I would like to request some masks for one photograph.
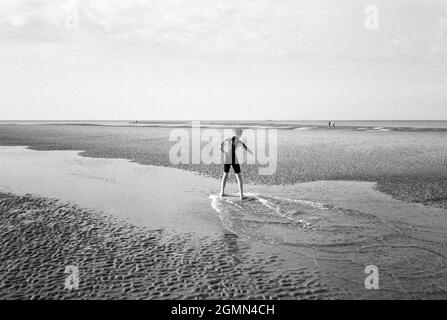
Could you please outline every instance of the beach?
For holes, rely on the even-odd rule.
[[[447,232],[447,130],[441,128],[371,125],[340,126],[330,130],[323,126],[283,123],[247,123],[243,125],[278,129],[277,171],[272,175],[259,175],[258,165],[242,165],[248,200],[241,202],[230,197],[224,200],[218,196],[222,165],[174,164],[169,161],[169,151],[173,144],[168,137],[174,127],[188,127],[180,123],[149,125],[122,124],[0,123],[0,195],[2,255],[0,293],[2,299],[26,298],[43,299],[221,299],[344,299],[446,298]],[[377,265],[381,273],[380,290],[365,290],[365,267],[369,265]],[[65,269],[67,265],[79,266],[80,284],[78,291],[64,289]],[[230,174],[230,193],[236,193],[234,174]],[[228,124],[213,124],[220,129]]]
[[[259,175],[257,166],[245,165],[244,172],[245,180],[250,183],[275,185],[324,180],[350,180],[378,182],[378,189],[406,201],[413,201],[447,208],[446,191],[447,144],[446,140],[447,128],[434,129],[413,128],[401,131],[382,131],[369,123],[370,127],[362,126],[336,128],[336,130],[319,130],[323,125],[316,128],[300,125],[291,130],[278,130],[278,168],[274,175]],[[221,178],[221,165],[172,164],[169,160],[169,151],[174,143],[167,138],[173,128],[166,123],[159,124],[155,127],[128,125],[111,126],[91,124],[76,124],[62,125],[53,123],[44,125],[23,125],[5,124],[0,126],[0,144],[7,146],[23,145],[36,150],[82,150],[81,155],[89,157],[126,159],[140,164],[179,168],[196,172],[216,178]],[[188,123],[180,124],[174,123],[174,127],[188,127]],[[296,130],[302,128],[307,130]]]
[[[2,231],[2,257],[0,299],[204,299],[235,299],[239,298],[264,299],[299,296],[310,298],[318,298],[321,289],[317,283],[306,283],[303,278],[310,279],[304,270],[296,273],[300,276],[286,275],[271,275],[269,269],[278,264],[278,257],[273,255],[267,258],[245,253],[246,249],[238,244],[234,234],[221,234],[221,239],[213,240],[204,237],[197,239],[187,235],[180,237],[166,235],[160,230],[141,230],[131,225],[106,219],[101,215],[53,200],[39,198],[32,196],[15,196],[8,194],[0,194]],[[80,281],[79,290],[66,290],[63,284],[67,275],[64,271],[67,265],[79,267]],[[286,286],[294,290],[280,290],[281,286]]]

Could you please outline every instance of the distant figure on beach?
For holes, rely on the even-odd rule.
[[[335,122],[331,121],[329,121],[328,126],[331,127],[335,127]]]
[[[239,188],[240,198],[242,200],[244,199],[243,192],[243,184],[241,175],[241,171],[236,154],[236,149],[241,145],[248,153],[252,154],[251,150],[240,140],[243,130],[237,127],[235,130],[235,136],[234,136],[223,141],[219,148],[224,155],[224,171],[222,179],[220,196],[224,196],[225,187],[230,169],[232,166],[236,176]]]
[[[332,122],[330,121],[329,120],[328,126],[331,127]]]

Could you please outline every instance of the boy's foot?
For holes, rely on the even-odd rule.
[[[223,197],[226,195],[224,193],[219,193],[221,194],[218,196]]]
[[[240,196],[240,200],[244,200],[246,198],[244,196]]]

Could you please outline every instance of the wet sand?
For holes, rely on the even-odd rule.
[[[288,258],[275,247],[265,243],[254,243],[224,229],[208,198],[213,179],[175,169],[143,166],[117,159],[91,159],[79,156],[73,151],[38,152],[18,147],[0,147],[0,160],[4,166],[0,168],[0,228],[2,251],[0,299],[203,299],[290,299],[295,298],[314,299],[332,296],[318,280],[318,270],[312,270],[301,264],[287,270],[282,269]],[[65,278],[69,275],[64,272],[67,265],[77,266],[79,270],[79,289],[70,291],[64,288]],[[183,183],[176,189],[175,184],[180,178]]]
[[[447,192],[447,132],[441,131],[394,132],[390,131],[365,131],[337,128],[337,130],[278,130],[278,168],[275,174],[270,176],[259,176],[257,167],[252,165],[244,165],[244,178],[248,183],[257,184],[279,185],[322,180],[349,180],[378,182],[378,189],[391,195],[397,199],[421,203],[432,206],[447,208],[446,196]],[[98,158],[119,158],[131,160],[137,163],[168,167],[175,167],[200,173],[215,178],[220,178],[222,169],[220,165],[173,165],[168,158],[169,149],[174,144],[167,139],[172,128],[155,127],[121,127],[86,125],[28,125],[0,124],[0,145],[12,146],[19,145],[26,146],[38,150],[84,150],[80,155]]]
[[[248,193],[254,194],[255,200],[240,204],[232,201],[214,204],[209,195],[217,193],[222,169],[220,165],[174,165],[169,162],[168,152],[173,143],[168,141],[169,128],[84,126],[74,125],[0,125],[0,145],[28,147],[37,150],[68,150],[50,153],[19,149],[3,153],[0,209],[2,258],[0,277],[0,298],[101,299],[112,298],[165,299],[178,298],[195,299],[228,298],[294,299],[445,298],[447,285],[446,219],[447,169],[447,133],[429,131],[407,132],[335,130],[278,130],[278,170],[273,176],[259,176],[256,166],[243,165],[243,174]],[[378,264],[381,271],[381,290],[364,290],[364,265]],[[65,265],[78,265],[80,272],[80,290],[70,291],[64,289]],[[234,178],[231,174],[229,192],[235,192]]]
[[[322,181],[283,186],[246,184],[247,200],[241,202],[235,197],[220,198],[215,196],[218,186],[213,178],[175,169],[140,165],[123,160],[80,157],[75,151],[35,151],[19,147],[0,147],[1,209],[2,276],[0,283],[0,298],[185,298],[189,299],[230,298],[295,299],[446,298],[447,228],[445,210],[396,200],[375,190],[372,182]],[[364,290],[365,265],[378,264],[381,274],[381,290]],[[66,265],[77,265],[80,270],[80,289],[70,292],[63,288]],[[230,184],[228,192],[234,192],[237,186]]]
[[[184,233],[181,237],[170,235],[160,230],[150,230],[114,220],[108,216],[54,200],[28,195],[22,196],[0,193],[0,236],[2,254],[0,268],[0,299],[171,299],[175,298],[190,299],[234,299],[323,298],[329,293],[316,280],[316,275],[304,270],[282,273],[271,272],[281,261],[275,253],[267,257],[250,249],[233,234],[224,232],[216,239],[205,237],[197,238]],[[64,285],[67,276],[64,272],[67,264],[79,267],[79,289],[67,290]]]

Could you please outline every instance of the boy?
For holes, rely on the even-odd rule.
[[[220,196],[224,196],[224,191],[227,180],[230,167],[233,167],[234,172],[235,172],[239,188],[240,198],[242,200],[244,199],[243,192],[243,187],[242,178],[240,173],[241,171],[236,154],[236,149],[240,144],[248,153],[253,154],[247,147],[240,139],[243,132],[241,128],[235,128],[235,135],[231,138],[227,139],[221,144],[220,149],[223,154],[224,152],[224,171],[222,179],[221,190]]]

